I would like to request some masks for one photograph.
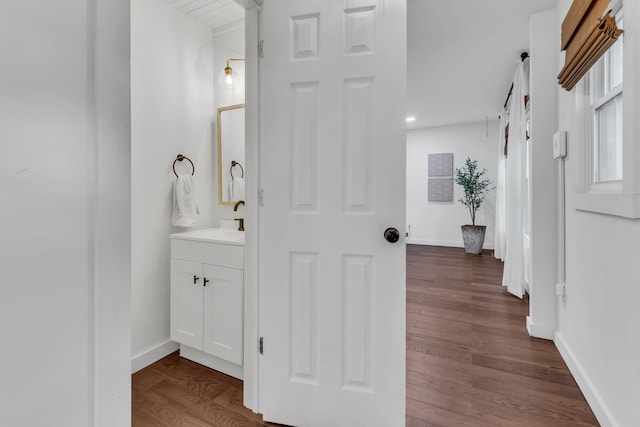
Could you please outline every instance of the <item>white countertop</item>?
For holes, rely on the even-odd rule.
[[[180,233],[169,234],[171,239],[175,239],[190,240],[223,244],[240,246],[244,246],[244,232],[228,228],[211,228],[207,229],[204,229]]]

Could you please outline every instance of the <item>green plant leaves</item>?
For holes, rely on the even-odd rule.
[[[476,211],[482,204],[489,186],[492,182],[483,176],[487,173],[487,169],[478,170],[477,160],[472,160],[468,157],[465,161],[464,167],[455,169],[455,182],[463,188],[464,192],[464,196],[458,200],[468,208],[472,221],[472,225],[475,225]]]

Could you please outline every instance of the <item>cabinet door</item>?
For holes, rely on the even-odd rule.
[[[230,268],[208,265],[204,264],[204,275],[209,281],[204,289],[204,352],[237,364],[243,364],[242,344],[243,340],[243,271]]]
[[[171,259],[171,295],[170,300],[171,304],[170,311],[171,321],[170,336],[171,340],[184,344],[199,350],[203,350],[203,325],[202,321],[203,311],[203,268],[201,263],[192,262],[175,259]]]

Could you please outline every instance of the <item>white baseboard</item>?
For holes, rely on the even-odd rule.
[[[131,372],[132,374],[174,352],[179,349],[179,344],[170,340],[164,342],[138,354],[133,356],[131,362]]]
[[[554,326],[537,323],[534,323],[531,318],[531,316],[526,316],[526,325],[529,335],[538,338],[553,340],[555,335],[555,330]]]
[[[244,378],[244,369],[242,365],[239,365],[203,352],[185,345],[180,345],[180,356],[193,361],[202,365],[226,374],[241,380]]]
[[[422,239],[410,238],[405,242],[408,244],[424,245],[433,246],[456,247],[464,248],[464,243],[461,241],[442,241],[438,240]],[[492,250],[494,249],[494,243],[486,243],[483,245],[483,249]]]
[[[554,338],[554,342],[556,346],[582,392],[601,426],[606,427],[615,427],[619,426],[610,410],[608,408],[597,390],[561,334],[556,332]]]

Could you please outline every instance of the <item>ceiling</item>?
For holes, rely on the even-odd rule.
[[[486,117],[496,118],[505,101],[520,53],[529,49],[529,19],[532,14],[555,7],[558,0],[408,0],[407,116],[416,116],[415,122],[406,124],[409,129],[485,120]]]
[[[195,19],[210,27],[215,34],[237,26],[239,24],[244,22],[244,8],[239,5],[235,0],[165,0],[170,4]]]
[[[529,49],[529,19],[532,14],[555,7],[558,0],[407,0],[408,13],[407,106],[407,115],[416,117],[415,122],[406,124],[409,129],[478,121],[496,117],[505,101],[520,53]],[[244,18],[243,0],[164,0],[208,26],[217,34],[240,24]]]

